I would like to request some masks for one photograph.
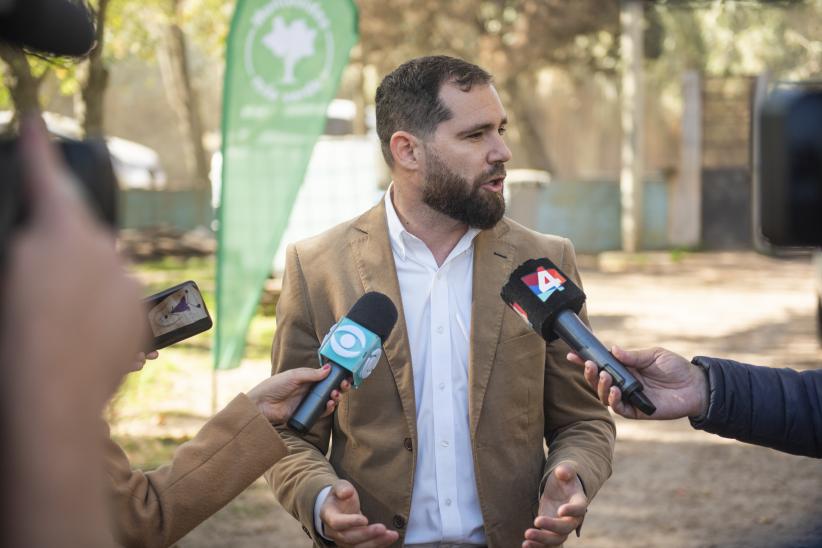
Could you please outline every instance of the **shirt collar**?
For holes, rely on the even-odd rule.
[[[403,234],[408,234],[401,222],[395,209],[391,198],[393,186],[393,181],[384,195],[384,199],[386,211],[389,236],[392,248],[399,256],[403,260],[405,260],[406,254],[406,250],[405,243],[403,239]]]
[[[403,261],[406,259],[407,252],[406,239],[420,240],[417,237],[407,231],[404,227],[393,205],[392,196],[393,181],[384,196],[389,236],[392,248]],[[472,227],[469,228],[454,248],[448,258],[457,256],[471,246],[475,237],[480,233],[480,229]]]

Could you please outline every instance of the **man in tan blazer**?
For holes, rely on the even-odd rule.
[[[316,363],[319,341],[363,293],[376,290],[389,296],[400,312],[398,322],[385,342],[382,362],[360,388],[342,400],[336,414],[318,422],[305,438],[280,430],[290,452],[266,476],[282,505],[298,519],[317,545],[364,546],[451,546],[534,547],[560,544],[582,523],[588,504],[610,474],[614,437],[613,422],[577,368],[566,361],[567,346],[558,341],[547,345],[500,299],[500,290],[514,268],[527,258],[548,257],[580,284],[572,245],[567,239],[539,234],[503,217],[505,164],[511,157],[503,138],[507,120],[490,76],[479,67],[458,59],[439,56],[410,60],[388,75],[377,90],[377,128],[394,181],[380,204],[358,218],[289,247],[272,353],[273,372]]]
[[[299,368],[267,378],[246,394],[239,394],[229,404],[206,423],[193,439],[178,448],[171,463],[149,473],[132,469],[125,452],[109,438],[105,448],[106,471],[110,480],[109,505],[113,535],[120,545],[131,547],[166,547],[171,545],[238,495],[288,452],[273,425],[285,424],[312,384],[328,375],[329,369]],[[335,390],[327,405],[326,414],[331,414],[341,393]],[[348,390],[349,382],[344,381],[342,391]]]

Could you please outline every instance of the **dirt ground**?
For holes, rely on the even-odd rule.
[[[568,540],[566,546],[595,547],[822,546],[822,461],[789,455],[720,438],[692,430],[687,421],[636,422],[617,419],[618,437],[613,475],[591,504],[581,538]],[[812,269],[808,259],[777,260],[750,253],[688,254],[681,258],[662,253],[631,256],[616,254],[580,258],[591,320],[600,339],[607,344],[618,343],[628,348],[662,345],[688,357],[699,354],[725,357],[766,366],[787,366],[800,369],[818,368],[822,363],[822,352],[816,338]],[[294,547],[311,546],[298,523],[280,508],[261,479],[227,507],[195,530],[178,544],[183,547]]]

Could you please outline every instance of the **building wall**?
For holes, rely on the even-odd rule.
[[[143,229],[163,226],[183,231],[191,230],[200,226],[210,227],[215,215],[210,205],[210,190],[153,191],[132,189],[120,191],[119,208],[119,227],[125,229]]]
[[[621,249],[620,210],[619,182],[613,181],[557,181],[540,187],[526,186],[521,189],[515,187],[510,189],[510,210],[514,218],[535,219],[531,227],[540,232],[555,234],[571,239],[578,253],[592,253]],[[669,188],[667,182],[652,180],[645,183],[643,206],[644,236],[642,240],[644,249],[663,249],[669,246],[667,234],[668,218],[668,200]],[[527,207],[536,207],[536,215],[517,215]]]

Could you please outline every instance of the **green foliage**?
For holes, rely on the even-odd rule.
[[[681,110],[681,88],[683,71],[694,70],[707,77],[753,76],[767,71],[775,79],[797,80],[802,79],[818,79],[822,74],[822,44],[819,23],[822,18],[822,0],[800,0],[765,2],[745,1],[724,1],[708,2],[669,0],[646,4],[646,33],[651,32],[658,51],[654,56],[649,56],[649,40],[646,34],[646,77],[649,89],[658,90],[660,104],[676,118]]]
[[[683,248],[675,248],[670,251],[670,255],[672,263],[680,263],[685,260],[688,256],[690,254],[691,250]]]
[[[218,58],[223,55],[229,25],[235,2],[230,0],[148,0],[144,1],[130,0],[112,0],[107,20],[106,55],[109,60],[117,60],[133,55],[148,61],[156,61],[156,54],[163,38],[163,31],[173,20],[183,29],[188,39],[208,56]]]
[[[130,463],[132,467],[146,471],[155,469],[170,462],[177,447],[191,438],[186,436],[178,438],[174,437],[128,436],[114,436],[114,441],[128,454]]]
[[[382,74],[410,57],[438,52],[456,55],[476,62],[489,69],[498,80],[518,77],[551,66],[579,67],[587,66],[610,71],[615,67],[619,27],[619,2],[615,0],[582,0],[571,2],[556,0],[454,0],[446,3],[433,0],[399,0],[390,3],[377,0],[360,0],[361,30],[367,63],[376,65]]]
[[[660,2],[649,8],[660,22],[663,34],[661,55],[649,68],[652,78],[678,86],[680,74],[685,70],[696,70],[708,76],[725,76],[754,75],[768,70],[775,78],[802,79],[818,77],[822,71],[822,38],[820,23],[822,19],[822,0],[813,0],[802,2],[722,2],[690,3]]]
[[[211,58],[220,58],[224,55],[226,41],[236,1],[218,0],[187,0],[182,25],[191,41]]]
[[[195,281],[203,294],[206,304],[209,308],[213,308],[215,281],[215,262],[213,257],[180,257],[168,256],[159,260],[143,262],[135,265],[135,270],[138,276],[146,286],[148,293],[155,293],[166,288],[188,280]]]
[[[9,91],[7,87],[0,81],[0,109],[5,110],[11,109],[13,106],[11,96]],[[7,70],[7,69],[4,65],[2,69]]]
[[[103,41],[103,57],[106,63],[112,64],[132,56],[154,63],[163,37],[163,31],[174,16],[192,43],[214,62],[221,63],[230,21],[235,2],[231,0],[179,0],[179,11],[175,14],[174,10],[175,0],[109,0],[105,24],[105,35]],[[58,83],[58,91],[65,96],[71,96],[80,92],[80,84],[76,72],[77,60],[46,58],[30,55],[28,57],[33,76],[38,77],[50,69]],[[13,107],[7,87],[0,81],[0,109]],[[95,14],[100,0],[89,0],[89,4]]]

